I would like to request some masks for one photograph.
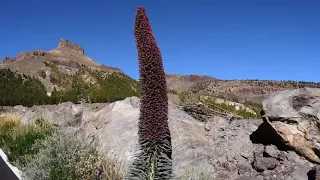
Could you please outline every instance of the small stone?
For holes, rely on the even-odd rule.
[[[244,164],[238,164],[238,174],[241,175],[245,174],[250,172],[252,168],[250,168],[252,167],[248,164],[242,163]]]
[[[271,170],[275,169],[278,165],[279,163],[277,159],[270,157],[256,157],[256,158],[253,165],[255,169],[259,172],[262,172],[266,170]]]
[[[285,151],[280,151],[278,158],[280,161],[284,161],[285,160],[287,155]]]
[[[280,152],[279,151],[275,145],[269,145],[265,147],[265,152],[268,156],[272,157],[277,158]]]
[[[211,126],[207,124],[206,125],[205,123],[204,128],[206,131],[210,131],[211,130]]]
[[[287,155],[287,158],[289,161],[296,162],[298,161],[300,157],[298,156],[300,155],[295,154],[297,153],[293,151],[289,151]]]
[[[261,144],[257,144],[254,148],[254,154],[255,156],[259,156],[262,157],[263,155],[264,150],[264,146]]]

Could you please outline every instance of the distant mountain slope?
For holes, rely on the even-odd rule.
[[[139,82],[131,78],[125,74],[118,68],[107,66],[100,64],[86,55],[84,49],[80,46],[65,39],[60,39],[58,46],[54,49],[49,51],[36,50],[28,52],[21,52],[15,57],[4,57],[0,65],[0,74],[7,75],[0,79],[0,105],[12,105],[22,103],[26,105],[38,104],[57,103],[65,101],[77,102],[82,99],[88,102],[109,102],[122,99],[131,96],[140,96],[140,91]],[[257,113],[263,99],[273,93],[284,90],[305,87],[320,87],[320,83],[310,82],[279,81],[257,80],[223,80],[203,75],[189,75],[167,74],[166,77],[169,94],[169,100],[177,104],[194,104],[200,102],[210,102],[225,108],[234,109],[232,104],[239,103],[253,107]],[[11,82],[10,86],[7,85],[9,81]],[[31,91],[36,87],[35,92]],[[16,87],[16,90],[11,90]]]
[[[36,50],[28,52],[22,52],[17,55],[17,57],[4,57],[0,65],[0,72],[1,72],[11,78],[15,77],[20,81],[15,81],[17,86],[24,87],[27,85],[20,86],[19,82],[23,82],[27,79],[31,82],[35,82],[39,81],[44,85],[40,88],[43,88],[50,100],[44,99],[42,98],[35,101],[34,104],[43,103],[57,103],[63,101],[71,101],[76,102],[82,99],[84,99],[90,102],[108,102],[123,99],[129,96],[139,96],[139,83],[122,72],[120,69],[103,65],[86,56],[82,47],[69,41],[61,38],[56,49],[48,51]],[[1,97],[8,96],[4,93],[9,93],[11,87],[5,85],[1,90],[3,90]],[[2,103],[1,105],[12,104],[15,102],[25,102],[22,100],[16,99],[13,101],[9,101],[12,103]],[[26,89],[36,86],[29,84]],[[1,78],[3,84],[8,79]],[[7,99],[14,99],[14,97],[7,97]],[[25,95],[19,95],[19,97],[25,97]],[[28,101],[28,105],[33,103]]]
[[[236,102],[244,103],[249,101],[251,102],[260,103],[266,97],[273,93],[284,90],[300,88],[305,87],[320,87],[320,83],[313,82],[291,81],[283,81],[261,80],[222,80],[214,78],[208,76],[192,75],[176,75],[168,74],[166,75],[168,87],[171,91],[175,91],[176,94],[192,94],[196,96],[212,96],[221,98],[229,100]]]
[[[78,71],[80,66],[84,66],[103,71],[109,74],[115,73],[120,74],[124,74],[120,69],[103,65],[98,63],[92,59],[85,55],[84,51],[82,47],[69,41],[65,39],[60,39],[58,46],[56,49],[48,51],[36,50],[28,52],[23,52],[19,53],[16,57],[4,57],[0,64],[0,68],[3,69],[8,68],[14,72],[16,72],[36,77],[39,77],[39,73],[43,70],[50,76],[50,68],[46,67],[44,63],[52,63],[56,64],[61,71],[68,72],[68,74],[74,74]],[[51,79],[39,79],[43,82],[49,92],[53,90],[53,84],[47,81]]]

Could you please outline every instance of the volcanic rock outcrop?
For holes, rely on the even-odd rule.
[[[57,48],[58,50],[69,51],[81,54],[82,55],[84,55],[84,49],[79,45],[73,43],[67,40],[62,38],[63,39],[60,39],[59,43]]]
[[[298,128],[299,122],[305,130],[303,133],[309,132],[317,126],[310,125],[310,120],[302,118],[302,114],[293,116],[294,110],[290,109],[285,104],[296,97],[304,94],[310,97],[317,98],[318,89],[298,89],[300,90],[286,91],[272,96],[266,100],[264,117],[273,119],[268,122],[260,120],[238,120],[230,121],[217,116],[210,117],[206,122],[200,122],[169,102],[169,128],[172,133],[173,165],[174,172],[177,179],[188,176],[193,176],[198,179],[202,176],[211,179],[240,180],[287,180],[314,179],[319,174],[315,156],[316,152],[308,154],[309,150],[315,147],[315,141],[304,139],[305,143],[299,140],[295,144],[289,137],[296,137],[301,138]],[[140,103],[139,98],[132,97],[109,104],[81,104],[63,103],[58,105],[26,107],[16,106],[9,111],[23,115],[23,123],[31,123],[40,118],[48,119],[57,126],[63,127],[87,136],[88,141],[98,143],[101,151],[109,150],[113,157],[117,157],[126,165],[130,163],[138,143],[138,124]],[[309,114],[318,110],[314,99],[307,98],[309,105],[300,106],[295,103],[294,107],[298,108],[300,112],[306,113],[305,107],[312,106],[314,111],[309,111]],[[286,136],[280,134],[282,127],[286,128]],[[291,123],[285,120],[289,118],[294,119],[297,123]],[[283,124],[277,128],[276,122]],[[276,121],[274,117],[282,117]],[[290,141],[281,141],[282,138]]]
[[[266,99],[263,104],[264,117],[263,115],[264,122],[269,129],[275,133],[275,138],[278,138],[281,143],[288,148],[292,149],[312,162],[320,164],[320,129],[319,131],[320,123],[320,88],[304,88],[289,91],[288,90],[274,95]]]

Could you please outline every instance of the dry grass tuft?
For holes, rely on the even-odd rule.
[[[39,151],[33,160],[22,168],[23,173],[22,175],[25,179],[36,180],[49,180],[77,179],[81,180],[84,179],[119,180],[123,179],[121,168],[117,162],[113,161],[97,151],[96,148],[88,144],[84,136],[75,136],[73,133],[67,132],[62,129],[57,131],[51,136],[47,137],[44,141],[40,141],[33,146],[34,149],[39,149]]]
[[[194,169],[196,168],[192,168],[190,169],[185,169],[185,172],[180,179],[181,180],[209,180],[213,179],[211,177],[211,172],[206,168],[202,168]]]
[[[20,124],[21,120],[21,116],[9,113],[3,113],[5,114],[0,114],[0,127],[3,127],[5,125],[12,124],[10,125],[15,125]]]

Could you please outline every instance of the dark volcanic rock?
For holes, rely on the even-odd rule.
[[[260,156],[256,157],[253,165],[255,169],[259,172],[262,172],[266,170],[272,170],[276,168],[279,164],[278,160],[276,158],[270,157],[258,157]]]
[[[202,122],[206,122],[209,117],[210,119],[211,115],[210,110],[209,110],[202,105],[198,104],[200,105],[187,105],[183,107],[183,110],[194,118]]]

